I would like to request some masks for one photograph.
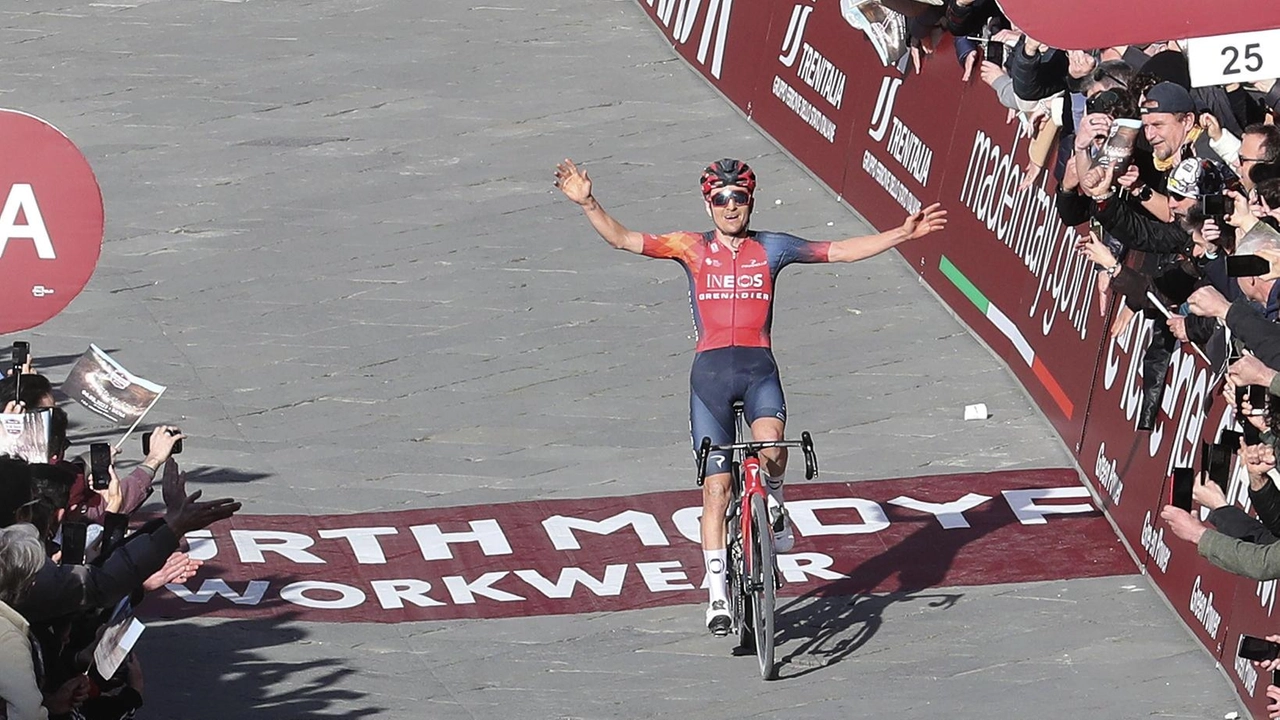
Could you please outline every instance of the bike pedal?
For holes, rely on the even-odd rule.
[[[709,629],[715,637],[725,637],[730,633],[732,621],[728,616],[716,616],[709,624]]]

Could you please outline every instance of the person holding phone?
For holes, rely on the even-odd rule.
[[[140,464],[120,480],[121,512],[128,514],[137,509],[148,497],[157,475],[166,476],[180,472],[178,465],[173,457],[175,449],[186,436],[178,427],[166,424],[157,426],[147,434],[149,450]],[[84,457],[62,464],[75,472],[78,478],[72,488],[71,505],[77,518],[101,524],[107,512],[104,496],[90,488],[90,465]]]
[[[1280,718],[1280,678],[1276,678],[1280,671],[1280,658],[1273,654],[1276,645],[1280,644],[1280,635],[1273,634],[1260,638],[1241,635],[1241,643],[1237,651],[1239,657],[1250,659],[1254,667],[1271,674],[1271,682],[1265,690],[1265,694],[1269,701],[1267,708],[1269,718]],[[1258,652],[1250,652],[1250,645],[1255,646]],[[1263,643],[1271,646],[1264,648]]]

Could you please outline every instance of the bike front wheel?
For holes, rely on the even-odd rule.
[[[751,601],[756,653],[759,661],[761,676],[766,681],[774,678],[776,582],[772,529],[763,493],[751,497],[751,547],[748,576],[752,586]]]

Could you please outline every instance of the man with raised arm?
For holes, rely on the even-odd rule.
[[[851,262],[874,256],[905,241],[920,238],[945,227],[946,213],[937,203],[909,216],[900,227],[884,233],[830,242],[810,242],[788,234],[748,230],[757,178],[749,166],[727,158],[710,164],[701,175],[701,190],[715,229],[704,233],[682,232],[654,235],[630,231],[605,211],[592,195],[592,184],[586,172],[567,159],[557,166],[555,185],[582,209],[596,231],[613,247],[650,257],[677,260],[687,272],[697,342],[691,375],[690,424],[695,451],[704,436],[717,446],[734,442],[734,402],[741,399],[754,441],[783,440],[786,409],[778,369],[769,345],[775,280],[781,269],[791,263]],[[719,637],[728,634],[732,622],[726,595],[726,544],[724,520],[730,496],[730,459],[725,453],[711,453],[704,485],[701,536],[710,600],[706,618],[708,628]],[[777,551],[788,552],[795,542],[782,494],[787,455],[785,447],[761,451]]]

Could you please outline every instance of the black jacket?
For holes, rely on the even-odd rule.
[[[1269,367],[1275,368],[1280,367],[1280,325],[1265,318],[1254,303],[1242,299],[1234,301],[1226,317],[1227,325],[1237,339],[1262,362]]]
[[[1156,220],[1134,208],[1117,196],[1094,205],[1093,214],[1106,231],[1118,239],[1131,249],[1152,253],[1180,254],[1190,256],[1193,243],[1191,235],[1176,223],[1167,223]]]
[[[1020,98],[1027,101],[1034,101],[1044,99],[1067,89],[1069,62],[1065,52],[1055,49],[1050,49],[1029,57],[1024,51],[1025,36],[1016,43],[1009,60],[1008,72],[1013,81],[1014,92]]]

